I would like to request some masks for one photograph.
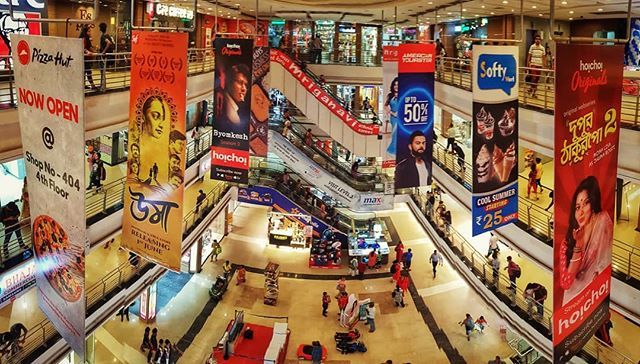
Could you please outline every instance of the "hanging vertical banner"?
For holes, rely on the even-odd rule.
[[[262,157],[266,157],[268,149],[268,128],[270,101],[268,90],[269,90],[270,50],[268,47],[254,47],[253,52],[253,77],[251,91],[251,111],[250,134],[250,149],[251,155]]]
[[[619,136],[623,71],[624,46],[577,45],[557,44],[555,97],[554,192],[554,267],[553,328],[554,363],[565,363],[584,346],[609,315],[613,228]]]
[[[518,170],[517,166],[518,156],[518,46],[484,46],[476,45],[473,54],[473,125],[472,148],[473,183],[472,188],[472,232],[473,236],[492,230],[515,221],[518,216],[518,201],[517,188]],[[460,168],[464,169],[464,163],[456,163]]]
[[[396,139],[398,124],[398,107],[399,103],[398,96],[398,46],[383,46],[383,84],[384,104],[384,115],[383,138],[382,147],[386,149],[383,155],[382,167],[387,168],[394,167],[396,162]]]
[[[131,76],[127,173],[124,196],[122,241],[125,248],[149,260],[176,271],[180,271],[182,236],[185,151],[187,59],[187,34],[134,31],[132,37]]]
[[[214,41],[215,51],[214,119],[213,124],[213,138],[211,150],[212,161],[211,175],[212,179],[245,184],[248,182],[250,135],[252,93],[253,39],[236,39],[218,38]]]
[[[398,84],[399,88],[398,105],[398,121],[396,133],[396,159],[395,182],[395,188],[406,188],[430,185],[432,177],[432,161],[434,114],[434,82],[435,60],[435,44],[401,44],[398,49],[399,56],[398,63]]]
[[[80,358],[84,358],[85,340],[85,244],[86,240],[84,146],[84,82],[83,43],[81,39],[34,36],[13,34],[11,38],[15,83],[18,99],[18,115],[27,177],[29,181],[30,211],[32,227],[32,238],[36,264],[35,272],[39,306],[60,334]]]

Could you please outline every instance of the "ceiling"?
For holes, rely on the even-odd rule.
[[[254,17],[257,9],[259,18],[279,18],[291,20],[329,20],[349,22],[387,24],[391,26],[394,22],[394,14],[397,10],[397,23],[404,26],[437,22],[446,22],[508,14],[520,15],[520,0],[362,0],[218,0],[216,6],[216,0],[198,0],[198,12],[214,15],[217,9],[218,16],[242,18]],[[563,20],[619,18],[626,17],[628,3],[620,0],[555,0],[556,20]],[[525,0],[523,12],[527,16],[549,20],[549,1]],[[634,0],[631,16],[640,16],[640,0]],[[172,0],[177,3],[187,4],[194,0]]]

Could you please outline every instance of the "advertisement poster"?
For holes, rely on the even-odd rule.
[[[334,199],[356,211],[366,212],[371,211],[389,210],[393,209],[394,195],[372,192],[361,192],[356,190],[325,170],[296,147],[287,139],[280,134],[270,130],[270,142],[271,152],[275,154],[290,168],[308,182],[329,195]]]
[[[42,23],[36,22],[30,22],[19,20],[12,20],[9,14],[8,3],[5,1],[0,2],[0,58],[0,69],[8,69],[9,65],[5,63],[11,59],[4,57],[11,55],[11,34],[36,35],[42,35]],[[13,14],[16,19],[38,19],[46,16],[45,0],[31,0],[27,1],[13,2]]]
[[[123,247],[151,261],[176,271],[180,270],[182,235],[185,158],[186,89],[187,67],[187,34],[134,31],[132,37],[132,50],[127,171],[124,198],[122,237]]]
[[[387,168],[394,167],[396,162],[396,139],[398,124],[398,108],[399,104],[398,93],[398,46],[383,46],[383,63],[382,67],[383,71],[384,119],[384,124],[382,133],[383,137],[383,147],[386,149],[383,155],[382,168]]]
[[[475,236],[513,222],[518,219],[518,197],[517,192],[518,184],[518,75],[518,46],[474,46],[473,59],[473,81],[472,174],[473,178],[472,189],[472,234]]]
[[[214,114],[213,127],[213,137],[211,151],[212,162],[211,179],[244,184],[248,183],[249,158],[252,93],[253,39],[238,39],[218,38],[214,40],[215,54]]]
[[[270,52],[268,47],[254,47],[253,52],[253,77],[251,89],[251,110],[250,133],[250,151],[251,155],[262,157],[266,157],[268,149],[268,128],[270,101],[269,94],[269,81],[270,57]]]
[[[614,210],[621,108],[624,46],[577,45],[557,44],[556,85],[554,164],[554,217],[554,260],[553,329],[554,363],[565,363],[584,346],[609,315]]]
[[[85,174],[84,141],[85,137],[84,108],[84,77],[83,44],[81,39],[34,36],[15,34],[11,36],[14,73],[18,100],[18,113],[26,173],[29,184],[31,227],[36,266],[35,272],[39,307],[78,356],[84,358],[85,340],[85,251],[86,233],[85,200]]]
[[[434,112],[434,82],[435,60],[435,44],[403,44],[398,47],[398,123],[396,129],[396,158],[395,185],[396,189],[430,185],[432,178],[432,163]]]
[[[379,135],[379,126],[375,124],[364,124],[359,121],[327,92],[324,88],[306,75],[306,74],[290,57],[279,50],[272,48],[270,51],[271,61],[279,64],[288,72],[297,79],[299,84],[305,88],[310,93],[323,105],[342,120],[345,124],[355,132],[362,135]]]
[[[36,265],[33,259],[12,270],[5,273],[0,276],[0,308],[1,308],[13,301],[19,297],[36,284],[35,275]]]

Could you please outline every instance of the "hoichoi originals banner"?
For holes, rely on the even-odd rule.
[[[336,100],[331,96],[318,84],[312,79],[308,77],[304,71],[288,56],[279,50],[271,48],[271,61],[279,63],[283,68],[297,79],[299,83],[323,105],[339,118],[356,133],[363,135],[378,135],[379,131],[379,126],[374,124],[364,124],[359,121]]]
[[[269,89],[270,52],[268,47],[254,47],[253,52],[253,77],[251,89],[251,112],[250,135],[250,149],[251,155],[262,157],[266,157],[268,149],[268,127],[270,103]]]
[[[213,125],[213,137],[211,151],[212,161],[211,175],[212,179],[245,184],[248,183],[248,176],[250,149],[250,127],[252,95],[253,39],[238,39],[218,38],[214,42],[215,52],[214,118]]]
[[[395,188],[406,188],[430,185],[432,178],[432,159],[434,115],[434,88],[435,44],[401,44],[399,48],[398,71],[398,121],[396,133],[396,155]]]
[[[472,152],[473,179],[472,192],[472,232],[474,236],[497,228],[515,221],[518,216],[518,198],[517,194],[518,160],[518,46],[474,46],[473,59],[473,103]],[[456,163],[459,168],[464,169],[464,163]]]
[[[35,255],[36,268],[35,272],[39,306],[60,334],[80,358],[84,358],[85,340],[85,246],[86,240],[84,146],[84,77],[83,44],[81,39],[74,39],[13,34],[11,38],[15,81],[18,99],[18,113],[26,173],[29,183],[29,190],[33,248]]]
[[[579,351],[608,317],[610,292],[613,227],[621,103],[623,68],[623,46],[575,45],[557,44],[555,96],[554,190],[554,268],[553,327],[554,363],[564,363]]]
[[[132,37],[132,50],[128,150],[127,172],[124,196],[122,239],[125,248],[145,258],[175,271],[179,271],[181,257],[186,134],[185,130],[187,61],[187,35],[183,33],[169,33],[134,31]]]
[[[398,46],[383,46],[383,84],[384,106],[383,146],[385,149],[383,156],[382,167],[387,168],[394,167],[396,163],[396,137],[397,133],[399,116],[398,111],[399,102],[398,95],[399,90],[398,87]]]

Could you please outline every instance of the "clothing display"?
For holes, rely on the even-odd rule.
[[[279,292],[279,286],[278,281],[280,270],[279,265],[275,263],[269,262],[266,267],[264,272],[265,278],[265,283],[264,290],[265,288],[264,299],[264,304],[274,306],[276,305]]]

